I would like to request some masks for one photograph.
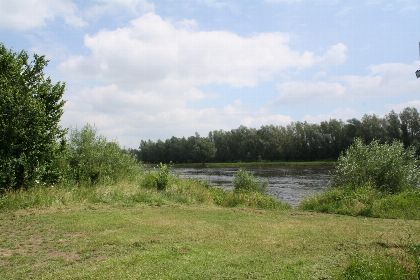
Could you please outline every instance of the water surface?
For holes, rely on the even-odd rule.
[[[330,181],[330,168],[320,167],[297,168],[283,167],[269,168],[248,168],[246,169],[259,179],[264,181],[268,181],[268,185],[267,193],[274,196],[283,201],[295,206],[306,197],[310,196],[316,193],[324,191],[329,185]],[[212,185],[217,187],[221,187],[225,189],[233,189],[233,177],[238,168],[175,168],[174,172],[182,178],[188,178],[206,180]]]

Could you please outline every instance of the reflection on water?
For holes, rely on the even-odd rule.
[[[281,168],[247,168],[252,174],[261,180],[268,181],[269,185],[267,191],[270,194],[275,196],[279,199],[295,206],[306,197],[313,195],[315,193],[323,191],[328,187],[330,180],[330,173],[331,169],[325,168]],[[174,172],[182,178],[188,178],[205,180],[209,182],[213,185],[232,190],[233,186],[232,182],[234,174],[239,168],[175,168]]]

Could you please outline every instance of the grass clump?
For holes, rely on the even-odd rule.
[[[233,183],[235,192],[254,192],[263,193],[266,191],[268,184],[267,182],[262,182],[260,181],[256,178],[249,172],[245,170],[241,169],[240,168],[234,176],[234,178]]]
[[[418,187],[420,180],[420,172],[417,159],[412,149],[405,150],[402,143],[395,142],[391,144],[381,144],[375,141],[365,146],[358,138],[353,145],[339,158],[333,176],[332,188],[324,193],[307,199],[301,203],[300,208],[304,210],[308,210],[357,216],[357,215],[373,217],[391,218],[420,219],[420,191]]]
[[[417,280],[420,272],[416,266],[404,267],[395,257],[380,255],[360,256],[358,255],[353,257],[343,274],[342,279],[349,280]]]
[[[406,190],[397,194],[384,194],[379,192],[370,185],[365,185],[354,190],[348,187],[332,188],[324,193],[306,199],[299,205],[300,209],[327,213],[332,213],[355,216],[362,216],[382,218],[420,219],[420,190],[416,189]]]

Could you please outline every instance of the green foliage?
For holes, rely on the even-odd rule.
[[[261,182],[256,178],[249,172],[245,170],[241,169],[240,169],[235,173],[233,182],[234,188],[235,191],[238,192],[242,191],[249,192],[257,192],[264,193],[269,183],[265,182]]]
[[[376,217],[391,218],[396,218],[415,219],[420,220],[420,189],[414,189],[412,190],[407,190],[397,194],[384,196],[377,200],[373,201],[372,210],[372,216]]]
[[[123,179],[135,179],[140,170],[140,166],[131,154],[122,150],[116,142],[109,142],[103,137],[96,135],[96,130],[88,124],[80,130],[75,130],[71,131],[66,152],[67,166],[67,177],[70,182],[75,182],[78,184],[92,184],[105,182],[114,183]]]
[[[332,188],[324,193],[305,199],[299,206],[300,209],[305,210],[356,216],[363,216],[385,218],[420,219],[420,190],[416,189],[409,189],[397,194],[383,194],[370,185],[366,184],[356,189],[349,187]]]
[[[378,196],[377,192],[370,184],[366,184],[354,190],[349,187],[333,188],[321,194],[306,199],[300,204],[300,208],[304,210],[311,210],[321,212],[358,216],[356,215],[372,216],[372,206],[373,202]]]
[[[168,165],[160,163],[159,165],[159,169],[157,173],[156,181],[156,185],[158,190],[165,190],[168,184],[170,175],[170,169]]]
[[[63,110],[64,101],[61,99],[64,92],[64,83],[53,84],[50,78],[45,76],[44,69],[47,65],[47,61],[44,56],[35,55],[30,62],[27,52],[14,53],[0,43],[0,191],[9,188],[31,187],[37,183],[49,182],[58,180],[59,171],[56,167],[57,155],[62,147],[59,143],[63,140],[65,131],[61,128],[59,123]]]
[[[146,188],[153,189],[161,190],[165,190],[168,186],[171,176],[170,166],[169,165],[160,163],[158,166],[158,170],[157,171],[153,170],[153,171],[146,172],[141,181],[141,185]]]
[[[408,188],[417,187],[420,182],[420,172],[414,150],[410,149],[406,150],[402,143],[394,142],[391,144],[381,144],[376,140],[365,146],[360,139],[356,139],[355,143],[339,158],[333,176],[333,186],[347,186],[355,189],[367,183],[371,184],[374,188],[384,193],[396,193]]]
[[[346,150],[353,142],[355,138],[361,138],[364,142],[369,143],[375,139],[381,143],[391,143],[395,141],[401,141],[405,147],[413,146],[419,156],[420,152],[420,115],[416,108],[406,108],[399,114],[392,111],[382,118],[376,115],[365,115],[359,120],[355,118],[345,121],[334,119],[316,124],[304,122],[294,122],[286,126],[265,125],[258,129],[242,126],[228,131],[218,130],[210,132],[207,137],[201,137],[197,134],[187,138],[172,137],[163,141],[141,141],[137,154],[142,161],[149,162],[201,163],[210,161],[215,162],[284,161],[299,161],[332,160],[337,159],[342,151]]]
[[[418,279],[418,276],[416,271],[414,271],[418,269],[409,270],[400,264],[394,257],[388,256],[358,256],[353,257],[350,263],[343,273],[343,279],[350,280],[414,280]]]

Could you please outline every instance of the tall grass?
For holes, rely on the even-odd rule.
[[[291,208],[286,204],[281,202],[272,197],[257,193],[240,193],[214,188],[209,188],[207,183],[195,180],[181,179],[171,175],[168,180],[168,184],[165,190],[159,190],[148,185],[145,185],[146,179],[150,174],[146,172],[138,181],[122,181],[110,184],[103,184],[74,186],[36,187],[26,190],[11,191],[3,193],[0,197],[0,210],[11,210],[31,208],[41,208],[92,205],[97,204],[120,205],[132,206],[139,203],[158,206],[179,204],[219,206],[226,207],[248,207],[260,209],[286,209]]]

